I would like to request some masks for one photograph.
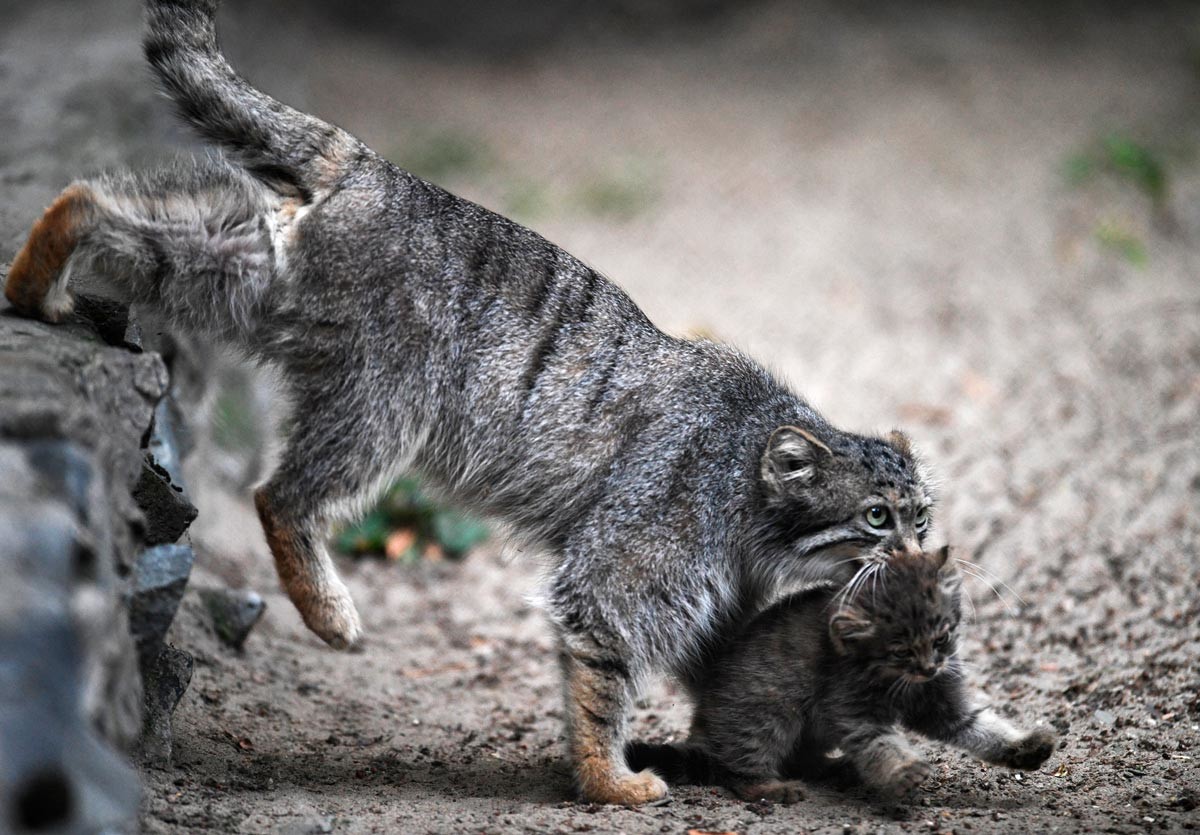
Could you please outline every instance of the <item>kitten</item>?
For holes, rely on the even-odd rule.
[[[889,797],[901,796],[919,786],[932,772],[897,729],[897,725],[958,747],[987,762],[1025,770],[1037,769],[1055,749],[1055,736],[1049,731],[1022,732],[976,701],[969,689],[958,653],[961,579],[945,547],[935,553],[900,552],[883,563],[867,563],[849,587],[815,589],[789,597],[758,616],[715,660],[700,681],[691,736],[685,745],[631,744],[626,752],[633,768],[655,768],[676,782],[723,783],[745,800],[768,799],[791,803],[803,796],[796,776],[817,777],[834,772],[855,776]],[[840,747],[844,757],[831,759],[828,753]]]
[[[590,801],[637,804],[664,797],[667,787],[655,774],[629,772],[623,757],[627,713],[638,682],[654,671],[689,677],[708,643],[792,584],[847,572],[846,558],[881,545],[917,548],[929,523],[932,497],[908,443],[900,434],[875,439],[840,431],[755,363],[728,347],[664,335],[617,286],[534,233],[395,167],[340,129],[280,104],[237,77],[216,46],[215,0],[149,0],[145,54],[184,118],[229,156],[140,175],[124,173],[75,182],[46,210],[12,265],[4,292],[19,312],[55,321],[71,312],[71,271],[92,268],[176,327],[224,341],[279,370],[298,408],[282,461],[254,498],[281,581],[309,628],[334,647],[348,647],[360,637],[360,617],[323,544],[327,531],[402,470],[414,471],[455,501],[496,518],[553,558],[543,595],[564,671],[570,749],[581,793]]]

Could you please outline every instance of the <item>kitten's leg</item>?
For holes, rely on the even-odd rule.
[[[944,723],[926,731],[931,738],[939,739],[964,750],[982,761],[1022,770],[1035,770],[1043,764],[1055,750],[1057,739],[1055,734],[1047,730],[1022,731],[988,708],[978,708],[956,722],[949,719]]]
[[[803,736],[803,719],[786,711],[780,711],[777,700],[758,702],[746,699],[744,693],[722,693],[721,697],[701,700],[697,713],[704,712],[706,741],[724,772],[720,781],[742,799],[748,801],[767,800],[788,804],[797,802],[805,796],[802,782],[787,778],[784,768],[789,753],[799,737]]]
[[[960,677],[946,677],[920,701],[911,706],[904,719],[906,725],[925,736],[956,746],[983,761],[1021,770],[1035,770],[1053,753],[1057,740],[1055,734],[1047,730],[1023,731],[1015,727],[986,706],[979,694],[972,694]]]
[[[759,779],[733,782],[730,786],[731,790],[741,799],[748,802],[766,800],[783,804],[792,804],[804,799],[805,795],[802,782],[797,780]]]
[[[632,702],[632,680],[625,653],[616,652],[585,636],[563,634],[560,655],[565,679],[569,745],[579,790],[583,798],[591,802],[634,806],[656,801],[668,794],[667,784],[649,769],[634,773],[626,764],[624,755],[626,726]]]
[[[41,218],[35,223],[25,244],[11,264],[5,287],[5,296],[20,313],[30,316],[38,316],[49,321],[59,321],[73,309],[73,301],[65,286],[68,275],[67,264],[81,237],[93,219],[96,209],[96,194],[87,184],[76,183],[64,190],[46,210]]]
[[[893,797],[902,797],[911,793],[927,780],[932,773],[932,768],[907,741],[902,735],[889,728],[875,727],[860,728],[846,736],[842,742],[843,751],[865,783],[882,790]]]
[[[820,741],[803,739],[796,743],[781,769],[783,776],[790,778],[798,778],[808,781],[824,781],[842,785],[853,785],[861,782],[861,777],[848,757],[844,756],[833,758],[828,755],[829,746]]]

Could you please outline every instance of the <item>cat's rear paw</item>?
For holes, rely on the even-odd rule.
[[[901,765],[889,776],[885,788],[888,794],[895,798],[903,798],[910,795],[926,782],[933,772],[932,766],[923,760],[912,760]]]
[[[1057,738],[1055,734],[1047,730],[1038,730],[1030,733],[1015,744],[1004,760],[1003,764],[1011,768],[1022,770],[1036,770],[1050,757],[1057,745]]]
[[[804,799],[805,795],[800,781],[772,781],[760,783],[735,786],[735,792],[741,799],[751,802],[766,800],[783,804],[792,804]]]
[[[340,594],[324,594],[307,602],[301,613],[306,626],[334,649],[345,650],[354,646],[362,637],[362,629],[359,615],[349,594],[343,587]]]

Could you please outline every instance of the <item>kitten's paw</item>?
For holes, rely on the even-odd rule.
[[[923,760],[912,760],[897,767],[888,778],[886,786],[887,793],[896,798],[902,798],[911,794],[927,781],[933,772],[932,766]]]
[[[354,646],[361,639],[362,631],[360,617],[347,590],[343,588],[310,598],[301,612],[305,625],[335,650],[345,650]]]
[[[804,799],[805,795],[801,781],[789,780],[791,781],[770,781],[765,783],[747,784],[739,785],[734,788],[735,793],[742,799],[751,802],[766,800],[783,804],[792,804]]]
[[[1050,757],[1057,745],[1057,738],[1055,734],[1047,730],[1038,730],[1030,733],[1017,742],[1004,758],[1003,764],[1011,768],[1022,770],[1036,770]]]
[[[665,799],[668,795],[668,785],[657,775],[648,769],[637,773],[618,776],[614,775],[607,779],[581,781],[581,794],[585,800],[594,803],[630,806],[640,806]]]

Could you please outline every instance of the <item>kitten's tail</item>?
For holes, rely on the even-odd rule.
[[[673,744],[656,744],[634,741],[625,746],[625,756],[629,768],[635,772],[650,768],[670,784],[720,785],[723,771],[718,764],[704,748],[693,743]]]
[[[341,129],[285,105],[260,92],[235,73],[218,48],[215,20],[219,0],[146,0],[147,27],[143,43],[145,55],[183,117],[204,137],[224,148],[254,176],[277,190],[309,201],[314,194],[334,186],[349,161],[364,150],[362,144]]]

